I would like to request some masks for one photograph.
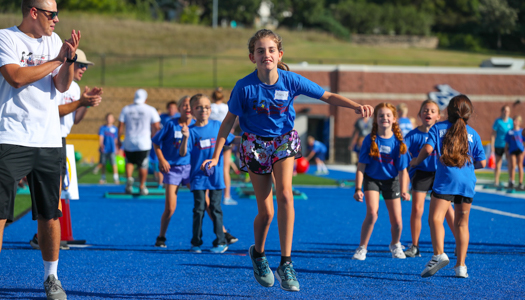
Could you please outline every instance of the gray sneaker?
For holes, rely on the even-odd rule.
[[[67,296],[63,288],[62,287],[61,282],[57,279],[56,279],[55,275],[49,275],[47,279],[44,283],[44,286],[46,294],[48,300],[66,300]]]
[[[249,249],[249,255],[251,259],[254,271],[254,277],[258,283],[265,287],[272,287],[275,281],[274,276],[269,266],[268,261],[266,257],[254,258],[253,253],[255,246],[256,245],[252,245]]]
[[[279,282],[282,289],[286,291],[299,291],[300,289],[299,283],[297,280],[296,273],[294,269],[293,268],[293,264],[288,262],[283,265],[278,267],[276,271],[275,272],[275,276]]]
[[[131,176],[130,178],[128,178],[126,183],[125,192],[128,194],[132,194],[133,192],[133,188],[134,180]]]
[[[423,278],[432,276],[438,271],[444,267],[449,264],[449,260],[448,256],[444,253],[443,254],[437,255],[433,255],[431,260],[427,263],[426,267],[421,274]]]
[[[421,255],[418,246],[412,245],[414,244],[409,244],[409,249],[404,252],[407,258],[408,257],[421,257]]]

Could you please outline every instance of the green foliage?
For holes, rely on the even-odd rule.
[[[57,0],[57,6],[61,9],[87,11],[95,12],[100,13],[106,13],[127,12],[131,8],[128,4],[126,0]]]
[[[481,38],[470,34],[456,34],[438,33],[437,36],[439,39],[439,48],[446,48],[462,50],[473,51],[477,52],[483,49],[483,43]]]
[[[201,11],[200,7],[195,5],[191,5],[184,8],[180,17],[179,22],[182,24],[194,24],[194,25],[199,23]]]
[[[480,21],[486,31],[491,32],[495,32],[501,34],[509,34],[514,30],[516,26],[516,22],[518,18],[517,10],[510,7],[509,6],[506,0],[481,0],[479,7],[480,17]]]

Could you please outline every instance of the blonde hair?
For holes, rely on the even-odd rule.
[[[522,120],[522,119],[521,115],[517,115],[512,119],[519,121],[517,122],[521,122]]]
[[[405,103],[401,103],[397,105],[396,109],[404,115],[406,115],[408,112],[408,108],[406,104]]]
[[[190,98],[190,96],[186,95],[182,96],[177,102],[177,108],[179,109],[184,103],[186,99]]]
[[[258,31],[249,39],[248,46],[249,53],[253,55],[255,51],[255,43],[260,40],[268,37],[272,39],[276,44],[279,52],[284,51],[282,44],[282,38],[276,33],[271,30],[267,29],[262,29]],[[277,67],[283,70],[288,71],[289,71],[289,69],[288,65],[281,61],[279,61]]]
[[[380,157],[379,149],[377,143],[375,142],[377,135],[378,126],[377,123],[377,119],[378,111],[382,108],[387,108],[391,110],[397,121],[397,113],[396,109],[392,104],[388,103],[380,103],[374,108],[374,112],[373,127],[370,135],[371,143],[369,155],[373,157]],[[405,145],[403,138],[402,133],[397,122],[392,124],[392,130],[397,139],[400,143],[400,147],[399,150],[400,154],[405,154],[407,151],[406,143]]]

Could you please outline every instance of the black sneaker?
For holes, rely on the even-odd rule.
[[[40,250],[40,247],[39,247],[37,234],[34,234],[33,238],[31,239],[29,243],[30,243],[30,244],[33,249]]]
[[[418,246],[416,246],[412,244],[410,244],[409,247],[409,249],[404,252],[407,257],[421,257],[421,255]]]
[[[165,243],[166,242],[166,238],[164,237],[159,237],[161,236],[157,237],[155,245],[156,247],[160,247],[165,248],[167,247]]]
[[[228,245],[235,243],[238,241],[238,238],[237,238],[233,236],[228,232],[225,232],[225,238],[227,242]]]
[[[508,187],[506,188],[511,189],[515,188],[514,187],[514,183],[510,181],[509,180]]]

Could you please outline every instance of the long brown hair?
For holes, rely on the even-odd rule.
[[[370,135],[371,143],[369,155],[373,157],[379,157],[380,155],[378,147],[376,142],[375,142],[377,134],[378,127],[377,123],[377,119],[378,111],[382,108],[388,108],[392,111],[393,115],[396,119],[398,118],[396,108],[392,104],[384,102],[386,103],[381,103],[377,105],[374,109],[373,127]],[[397,122],[392,124],[392,130],[394,134],[400,143],[400,154],[404,154],[408,151],[403,139],[402,133]]]
[[[255,44],[258,40],[269,37],[270,38],[276,43],[279,52],[284,50],[282,44],[282,38],[276,33],[271,30],[267,29],[262,29],[258,31],[249,39],[248,45],[249,53],[253,55],[255,50]],[[288,71],[289,71],[289,69],[288,65],[281,61],[279,61],[277,65],[277,67],[283,70]]]
[[[451,167],[463,167],[466,163],[470,163],[472,158],[468,155],[469,147],[468,140],[467,123],[473,111],[473,107],[469,98],[465,95],[459,95],[452,98],[449,103],[447,108],[448,116],[448,121],[453,124],[447,131],[443,139],[441,160],[444,165]]]

